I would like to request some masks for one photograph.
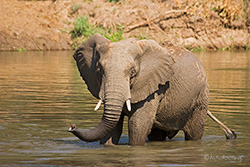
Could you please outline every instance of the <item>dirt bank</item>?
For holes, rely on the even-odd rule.
[[[57,3],[52,3],[52,1],[28,1],[6,0],[0,0],[0,50],[52,50],[71,49],[70,41],[71,41],[69,33],[65,33],[61,30],[68,26],[64,23],[69,20],[68,16],[67,5],[70,5],[70,3],[63,2]]]
[[[117,3],[108,2],[105,0],[78,0],[34,1],[0,0],[0,50],[55,50],[72,49],[73,42],[77,40],[72,38],[70,33],[74,28],[74,20],[80,15],[88,16],[89,22],[97,27],[102,27],[115,32],[118,26],[123,30],[123,37],[127,38],[132,36],[140,38],[153,38],[159,43],[168,40],[173,41],[190,49],[200,49],[215,50],[219,49],[250,48],[250,3],[246,0],[237,0],[232,2],[229,0],[219,0],[215,1],[207,0],[202,1],[186,0],[157,0],[146,0],[142,1],[130,0],[124,0]],[[85,37],[77,39],[78,44]]]

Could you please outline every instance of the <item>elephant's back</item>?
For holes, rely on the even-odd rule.
[[[188,107],[192,104],[194,99],[197,99],[200,94],[204,89],[208,89],[208,84],[206,74],[204,68],[202,64],[199,60],[192,52],[186,51],[182,54],[182,55],[177,57],[173,57],[174,62],[175,62],[173,67],[174,71],[174,74],[170,82],[170,86],[169,93],[172,94],[173,98],[181,103],[186,103],[181,105],[184,106]]]
[[[161,44],[161,46],[165,48],[171,57],[173,62],[173,66],[174,74],[173,79],[177,79],[180,83],[180,80],[183,80],[184,84],[189,81],[188,80],[188,79],[192,81],[189,82],[198,82],[198,84],[207,84],[206,74],[204,68],[202,64],[199,60],[194,54],[183,47],[181,46],[179,46],[169,41],[167,41]]]
[[[174,61],[173,67],[174,73],[173,79],[177,79],[179,82],[182,81],[187,84],[190,82],[194,82],[196,86],[207,83],[206,74],[206,73],[202,64],[198,58],[191,52],[189,51],[185,51],[185,52],[178,56],[172,56],[172,60]]]

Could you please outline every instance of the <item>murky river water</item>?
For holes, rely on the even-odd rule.
[[[75,123],[82,128],[90,128],[96,126],[101,118],[102,112],[93,112],[96,101],[89,93],[80,77],[72,57],[72,52],[62,52],[0,52],[0,166],[108,166],[203,166],[246,166],[250,164],[250,129],[250,52],[207,52],[195,53],[203,63],[208,76],[210,87],[210,111],[231,128],[237,132],[238,139],[229,141],[225,140],[224,133],[211,119],[207,118],[205,134],[201,141],[184,141],[182,131],[174,139],[163,142],[147,142],[144,147],[128,147],[127,125],[124,126],[124,132],[119,145],[110,147],[99,145],[99,142],[87,143],[79,140],[67,131],[70,124]]]

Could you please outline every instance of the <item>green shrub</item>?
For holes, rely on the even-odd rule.
[[[76,38],[81,36],[83,35],[88,38],[89,37],[95,33],[94,31],[95,31],[94,27],[93,26],[89,24],[88,17],[84,16],[80,17],[78,17],[75,19],[75,23],[74,28],[71,32],[71,34],[72,38]]]
[[[20,52],[25,52],[27,50],[24,48],[18,48],[17,51]]]
[[[87,16],[80,16],[82,17],[77,17],[74,22],[74,28],[71,32],[71,36],[73,40],[73,46],[76,47],[81,43],[83,42],[93,35],[97,33],[98,33],[104,36],[113,42],[121,41],[119,40],[123,39],[122,34],[123,36],[123,29],[122,27],[117,25],[115,29],[110,28],[106,29],[101,26],[95,26],[90,24]]]
[[[108,39],[112,41],[112,42],[116,42],[122,40],[123,38],[122,36],[124,31],[123,31],[122,27],[117,25],[116,28],[116,30],[115,31],[111,29],[106,29],[103,34],[101,32],[100,34],[104,36]],[[104,28],[103,29],[104,31]]]

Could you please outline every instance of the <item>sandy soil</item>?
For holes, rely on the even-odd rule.
[[[67,33],[65,33],[61,30],[67,26],[64,22],[68,20],[67,13],[68,15],[67,6],[71,4],[66,1],[57,4],[50,1],[28,1],[6,0],[0,0],[0,50],[17,50],[21,49],[32,50],[52,50],[71,49],[70,39],[70,35]]]
[[[250,48],[250,4],[248,1],[238,0],[232,2],[228,0],[220,0],[214,1],[206,0],[202,1],[188,0],[170,0],[166,1],[162,0],[146,0],[142,1],[130,0],[126,0],[116,3],[111,3],[104,0],[58,0],[36,1],[0,0],[0,51],[12,50],[65,50],[72,49],[72,41],[70,33],[73,28],[74,19],[80,15],[85,15],[89,16],[89,22],[97,26],[102,26],[105,28],[111,28],[115,29],[117,25],[121,26],[124,30],[123,38],[133,37],[148,38],[154,39],[159,43],[170,40],[191,49],[199,49],[216,50],[221,49],[244,48],[242,49]],[[79,9],[72,11],[72,6],[80,5]]]

